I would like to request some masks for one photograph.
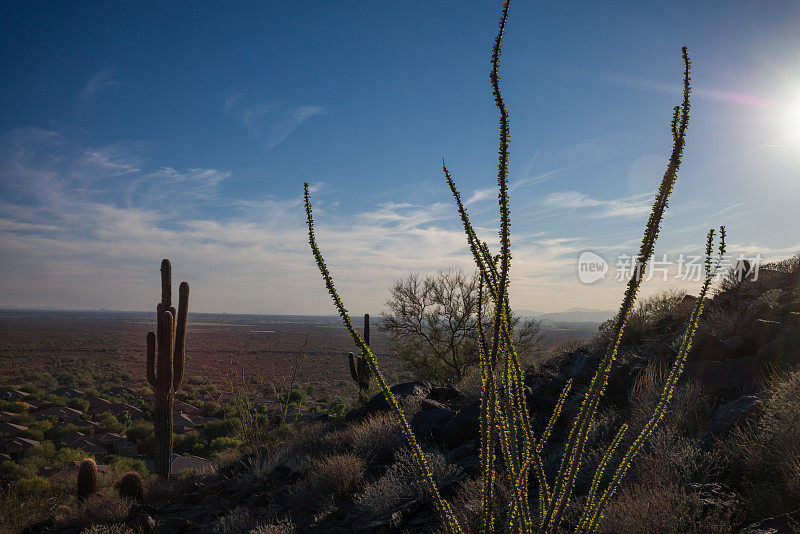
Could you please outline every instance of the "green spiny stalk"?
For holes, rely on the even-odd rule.
[[[189,286],[187,282],[181,282],[179,289],[179,304],[177,312],[172,305],[171,274],[171,266],[168,259],[164,259],[161,264],[161,278],[162,300],[157,306],[157,333],[149,332],[147,338],[147,364],[146,373],[148,381],[154,389],[154,431],[156,443],[154,458],[154,472],[167,477],[171,474],[171,458],[173,447],[173,405],[175,394],[182,382],[185,360],[185,339],[188,308]]]
[[[593,532],[602,517],[602,513],[608,502],[613,496],[626,472],[657,425],[663,418],[671,401],[676,383],[681,375],[704,309],[705,300],[711,283],[717,272],[720,265],[726,249],[726,233],[724,225],[720,229],[721,238],[716,263],[712,258],[715,229],[710,230],[707,237],[705,260],[705,279],[689,319],[689,325],[683,336],[679,352],[671,368],[654,413],[626,452],[602,497],[584,510],[585,520],[580,521],[585,525],[585,532]]]
[[[560,523],[562,515],[573,489],[576,477],[583,458],[584,449],[589,432],[590,425],[605,390],[612,364],[615,360],[624,329],[645,272],[646,264],[652,255],[668,200],[675,183],[685,144],[685,136],[689,118],[690,94],[690,63],[686,47],[682,47],[682,54],[685,66],[683,101],[677,126],[672,127],[674,141],[671,156],[656,197],[644,234],[641,246],[634,265],[634,272],[628,283],[627,289],[614,326],[608,347],[592,380],[579,412],[569,434],[565,450],[553,490],[553,498],[549,506],[545,520],[540,527],[540,532],[549,534],[555,532]]]
[[[351,336],[356,344],[367,358],[370,368],[392,411],[400,423],[401,429],[408,442],[421,478],[433,501],[436,510],[442,520],[447,531],[454,534],[462,532],[449,504],[442,498],[434,481],[432,473],[425,456],[398,401],[390,389],[378,365],[377,360],[368,345],[355,329],[344,305],[336,290],[331,276],[316,242],[308,182],[304,186],[304,197],[310,246],[325,284],[337,310]]]
[[[370,382],[372,375],[366,355],[362,352],[361,356],[355,356],[351,351],[349,354],[349,366],[352,379],[357,383],[359,390],[359,399],[363,404],[368,398]],[[364,314],[364,332],[363,339],[368,347],[370,343],[370,318],[369,314]]]

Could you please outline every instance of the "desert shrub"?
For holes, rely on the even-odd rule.
[[[81,534],[133,534],[134,531],[129,527],[122,523],[106,525],[92,525],[81,531]]]
[[[249,532],[253,529],[258,527],[257,519],[248,508],[241,507],[236,507],[228,513],[216,520],[212,527],[213,534],[237,534]]]
[[[66,405],[71,408],[78,410],[85,413],[89,410],[89,404],[87,400],[81,398],[75,397],[77,398],[72,398],[67,401]]]
[[[405,443],[405,439],[401,431],[399,422],[390,414],[376,414],[362,422],[351,426],[346,429],[347,437],[352,445],[353,451],[370,464],[379,463],[388,463],[394,455],[396,450]]]
[[[363,492],[357,499],[358,508],[373,517],[377,518],[394,510],[402,504],[418,500],[427,502],[431,495],[425,483],[420,479],[413,455],[407,448],[403,448],[396,454],[396,462],[379,478],[366,486]],[[448,464],[443,455],[437,451],[432,451],[425,454],[427,463],[437,487],[454,482],[462,476],[461,469],[454,465]]]
[[[225,436],[213,439],[209,444],[208,448],[212,453],[216,453],[228,449],[232,449],[241,446],[242,442],[237,439]]]
[[[800,485],[800,478],[795,460],[800,449],[800,404],[796,401],[800,395],[800,371],[795,370],[782,377],[774,377],[770,396],[764,403],[760,419],[753,426],[736,428],[725,446],[733,472],[741,474],[742,485],[745,489],[745,498],[753,515],[759,517],[774,515],[794,510],[800,506],[800,496],[796,490]]]
[[[360,458],[352,454],[334,454],[312,460],[305,479],[293,488],[293,495],[297,503],[305,509],[319,509],[332,499],[348,495],[357,489],[361,483],[366,469],[366,463]]]
[[[673,484],[666,485],[649,481],[645,481],[622,490],[617,498],[607,507],[604,520],[600,525],[599,532],[610,534],[637,534],[642,532],[645,525],[647,533],[658,534],[724,534],[736,531],[740,518],[736,517],[735,511],[727,508],[708,506],[699,495],[688,492],[680,486]]]
[[[290,519],[284,519],[274,524],[265,524],[258,526],[251,530],[248,534],[294,534],[295,530],[296,530],[294,525]]]
[[[106,412],[97,416],[95,420],[100,426],[100,431],[112,433],[124,434],[126,429],[124,425],[111,413]]]
[[[691,308],[684,304],[685,293],[675,289],[671,289],[638,300],[630,314],[622,338],[621,345],[636,345],[648,341],[652,335],[660,330],[656,326],[667,321],[677,324],[683,324],[688,318]],[[609,344],[616,320],[611,318],[600,326],[593,345],[601,351]]]

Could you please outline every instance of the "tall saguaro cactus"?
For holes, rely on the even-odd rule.
[[[162,299],[157,306],[157,333],[150,332],[147,336],[147,380],[154,389],[154,431],[156,443],[154,458],[154,472],[167,477],[171,474],[171,458],[173,447],[173,405],[175,394],[182,382],[185,359],[185,339],[188,309],[189,285],[184,281],[179,286],[179,301],[177,313],[172,303],[171,276],[171,265],[168,259],[164,259],[161,264]]]
[[[358,386],[359,390],[359,400],[364,403],[368,395],[371,376],[371,372],[366,354],[362,350],[362,355],[356,357],[353,352],[349,352],[349,363],[351,376]],[[368,347],[370,343],[370,318],[369,314],[364,314],[364,333],[363,340]]]

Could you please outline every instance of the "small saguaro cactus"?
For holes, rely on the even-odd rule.
[[[349,352],[349,363],[351,376],[358,385],[360,402],[364,402],[368,396],[371,373],[367,357],[363,353],[359,356],[355,356],[353,352]],[[369,314],[364,314],[364,332],[363,339],[368,347],[370,343],[370,318]]]
[[[150,332],[147,336],[147,380],[154,389],[154,431],[156,443],[154,457],[154,472],[167,477],[171,474],[171,458],[173,447],[173,404],[176,391],[181,387],[185,360],[185,339],[188,309],[189,285],[184,281],[179,286],[179,301],[177,313],[172,303],[171,276],[171,266],[168,259],[164,259],[161,264],[162,298],[157,307],[157,333]]]
[[[135,471],[129,471],[122,476],[117,486],[118,491],[121,497],[128,500],[141,501],[144,496],[144,483],[143,479],[139,473]]]
[[[91,458],[87,458],[81,462],[77,479],[77,498],[81,501],[93,494],[97,492],[99,481],[99,475],[96,462]]]

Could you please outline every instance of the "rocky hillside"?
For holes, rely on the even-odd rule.
[[[601,525],[601,532],[736,532],[754,534],[794,532],[800,520],[800,407],[796,401],[800,394],[800,257],[760,268],[758,280],[724,280],[709,305],[669,413],[626,478],[623,487]],[[120,505],[113,527],[92,527],[91,532],[339,532],[344,533],[437,532],[439,527],[422,488],[416,481],[398,424],[389,414],[386,402],[380,393],[341,420],[322,420],[306,424],[281,440],[221,466],[215,474],[178,477],[165,485],[152,480],[144,503]],[[580,505],[602,453],[623,421],[638,429],[649,417],[692,306],[693,297],[670,293],[643,301],[632,315],[602,408],[593,427],[585,463],[573,498]],[[463,524],[474,526],[480,506],[477,385],[474,377],[454,386],[435,387],[423,382],[402,383],[391,388],[405,406],[416,435],[424,442],[432,469],[444,497],[451,501]],[[538,433],[544,428],[565,381],[573,379],[572,390],[544,456],[545,469],[552,474],[557,468],[569,422],[576,412],[606,342],[602,326],[593,342],[572,350],[556,350],[529,368],[525,378],[528,405]],[[83,532],[93,517],[63,510],[28,532]]]

